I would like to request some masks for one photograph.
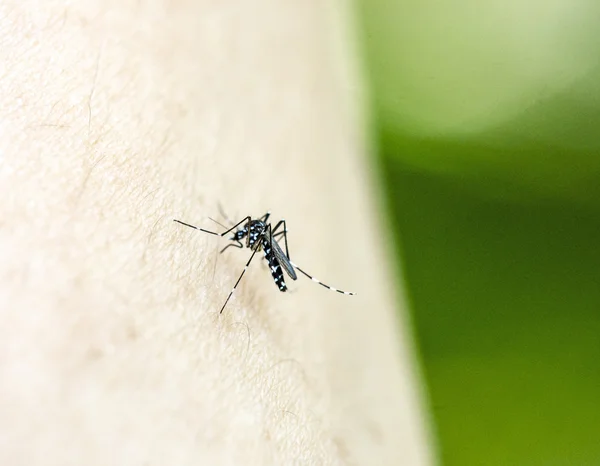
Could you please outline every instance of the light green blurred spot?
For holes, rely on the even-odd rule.
[[[555,196],[595,202],[599,194],[600,170],[600,3],[594,0],[478,1],[473,0],[392,2],[381,0],[362,0],[361,7],[365,27],[364,36],[377,118],[394,156],[415,167],[457,177],[495,195],[508,194],[500,186],[511,184],[524,195],[538,197]]]
[[[520,114],[537,101],[561,92],[589,74],[598,63],[598,3],[590,0],[559,0],[547,1],[497,0],[484,2],[475,0],[394,2],[375,0],[364,3],[372,76],[383,119],[420,134],[437,135],[469,135],[498,126]]]

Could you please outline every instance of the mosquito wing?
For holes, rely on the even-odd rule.
[[[296,273],[286,254],[282,250],[275,239],[272,239],[271,243],[272,247],[273,253],[278,260],[281,266],[289,276],[291,278],[294,280],[298,279]]]

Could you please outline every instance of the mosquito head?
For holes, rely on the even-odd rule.
[[[238,242],[245,238],[248,234],[248,230],[246,226],[234,232],[232,236],[229,239],[233,241],[238,241]]]

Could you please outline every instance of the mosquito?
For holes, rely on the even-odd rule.
[[[215,236],[224,237],[231,233],[229,240],[233,242],[224,247],[220,252],[222,253],[230,247],[242,248],[247,247],[253,251],[244,268],[229,294],[219,313],[221,314],[234,293],[237,287],[257,252],[262,250],[269,267],[272,277],[280,292],[287,292],[287,286],[283,271],[293,280],[297,279],[296,270],[313,281],[330,290],[346,295],[355,295],[356,293],[340,290],[324,283],[307,273],[291,261],[288,246],[286,221],[281,219],[273,228],[269,220],[271,214],[268,212],[261,217],[256,219],[248,216],[238,222],[233,226],[222,233],[213,232],[175,219],[173,221],[186,226]],[[277,241],[283,237],[285,250],[285,254]]]

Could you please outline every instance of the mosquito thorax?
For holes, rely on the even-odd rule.
[[[248,231],[248,247],[253,247],[256,243],[261,237],[264,233],[266,228],[266,223],[261,220],[253,220],[249,222],[247,227]]]

